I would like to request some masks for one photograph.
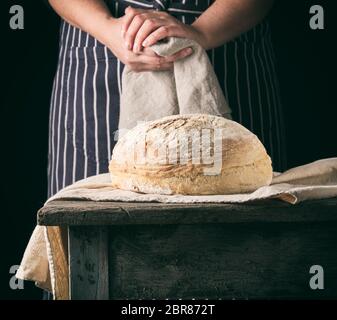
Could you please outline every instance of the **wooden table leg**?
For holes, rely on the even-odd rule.
[[[69,252],[69,297],[73,300],[105,300],[109,299],[109,284],[108,261],[108,231],[106,227],[102,226],[68,226],[68,236],[69,242],[68,246]]]

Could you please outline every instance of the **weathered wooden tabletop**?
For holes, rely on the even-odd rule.
[[[194,204],[141,203],[119,202],[100,202],[71,200],[63,201],[52,201],[39,210],[38,215],[38,224],[43,225],[107,225],[150,224],[184,224],[207,223],[229,223],[252,222],[286,222],[337,221],[337,198],[330,199],[309,201],[293,205],[277,200],[270,200],[257,203],[235,204],[204,203]]]
[[[68,230],[69,286],[69,295],[71,299],[159,299],[174,298],[189,299],[193,298],[208,299],[278,299],[307,298],[312,299],[337,298],[337,256],[336,252],[337,232],[337,198],[323,200],[309,201],[294,205],[275,200],[247,204],[178,204],[75,201],[53,201],[44,206],[38,213],[38,224],[43,225],[56,225],[65,226]],[[310,288],[310,267],[317,264],[323,267],[326,277],[324,290],[314,290]]]

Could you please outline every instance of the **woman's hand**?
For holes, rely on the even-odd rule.
[[[202,45],[203,39],[201,32],[191,26],[186,25],[165,12],[150,10],[145,10],[128,7],[125,11],[125,15],[122,24],[122,35],[127,49],[131,50],[135,53],[140,53],[143,48],[147,48],[163,38],[172,36],[191,39],[196,41]]]
[[[192,53],[192,49],[188,48],[182,50],[178,52],[173,55],[166,57],[162,57],[157,55],[152,49],[148,48],[144,48],[136,53],[133,51],[128,49],[124,44],[124,39],[122,35],[123,33],[122,29],[128,22],[129,17],[125,15],[123,17],[111,20],[111,25],[108,31],[110,35],[110,40],[106,44],[109,48],[114,54],[120,60],[132,70],[137,72],[144,71],[161,71],[170,70],[173,66],[173,62],[186,57]]]

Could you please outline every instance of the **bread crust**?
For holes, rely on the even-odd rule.
[[[272,179],[272,167],[271,160],[262,144],[255,135],[238,123],[221,117],[201,114],[179,115],[166,117],[161,119],[138,125],[123,136],[116,145],[113,152],[109,167],[113,186],[120,189],[148,193],[196,195],[226,194],[243,193],[251,192],[262,186],[269,185]],[[220,164],[215,173],[213,169],[216,163]],[[201,156],[208,154],[206,161]]]

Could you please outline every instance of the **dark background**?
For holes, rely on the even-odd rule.
[[[0,40],[1,66],[1,93],[0,97],[1,115],[1,167],[2,205],[1,210],[0,295],[0,299],[41,299],[41,291],[26,281],[24,290],[11,290],[8,284],[10,277],[9,270],[10,266],[19,264],[25,247],[35,224],[35,215],[46,199],[48,120],[50,94],[57,60],[58,38],[58,17],[40,1],[1,1],[1,36]],[[288,156],[288,168],[321,158],[337,156],[336,129],[336,51],[333,45],[337,38],[335,33],[336,7],[336,0],[319,0],[315,1],[303,0],[277,0],[271,15],[274,43],[277,56],[277,66],[281,87],[286,125]],[[312,31],[309,27],[309,7],[314,4],[321,4],[325,10],[325,30]],[[23,5],[25,12],[25,30],[15,30],[9,29],[9,7],[15,4]]]

